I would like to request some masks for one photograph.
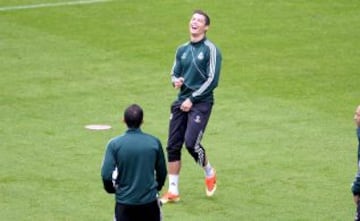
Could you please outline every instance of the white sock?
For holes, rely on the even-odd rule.
[[[177,195],[179,194],[178,185],[179,179],[179,175],[175,175],[169,174],[169,187],[168,191],[173,194]]]
[[[204,168],[205,175],[206,177],[210,177],[214,175],[214,172],[212,167],[209,161],[208,161]]]

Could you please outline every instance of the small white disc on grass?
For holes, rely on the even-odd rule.
[[[113,128],[109,125],[101,124],[89,124],[91,125],[86,125],[85,128],[91,130],[107,130]]]

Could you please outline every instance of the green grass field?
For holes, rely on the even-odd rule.
[[[356,0],[325,1],[281,0],[165,1],[113,1],[85,4],[11,10],[6,7],[65,2],[65,0],[0,0],[0,123],[0,220],[73,221],[87,220],[100,221],[112,220],[114,199],[103,190],[100,175],[100,168],[105,146],[109,139],[126,129],[121,122],[123,108],[132,103],[139,103],[145,110],[143,130],[159,137],[166,146],[169,106],[177,94],[170,85],[169,75],[176,47],[188,39],[187,25],[193,9],[202,8],[210,14],[213,23],[207,36],[218,45],[223,55],[223,66],[220,84],[216,91],[216,104],[203,141],[211,161],[218,171],[218,190],[214,198],[205,198],[202,171],[185,151],[180,183],[182,201],[175,205],[163,206],[164,221],[257,221],[261,220],[284,221],[352,220],[355,210],[350,189],[356,170],[357,143],[353,115],[356,106],[360,103],[359,76],[360,52],[360,3]],[[114,126],[111,130],[99,132],[85,130],[84,126],[91,123],[105,123]]]

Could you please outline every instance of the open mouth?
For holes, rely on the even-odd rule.
[[[197,26],[191,25],[191,29],[193,30],[197,30],[199,28]]]

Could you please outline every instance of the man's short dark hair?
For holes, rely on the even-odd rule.
[[[208,27],[210,24],[210,18],[208,14],[202,10],[198,9],[196,10],[195,11],[194,9],[193,14],[199,14],[204,16],[205,18],[205,23]]]
[[[142,108],[138,105],[137,104],[133,104],[126,108],[126,109],[124,113],[124,120],[128,128],[139,128],[142,123],[143,119],[143,112]]]

